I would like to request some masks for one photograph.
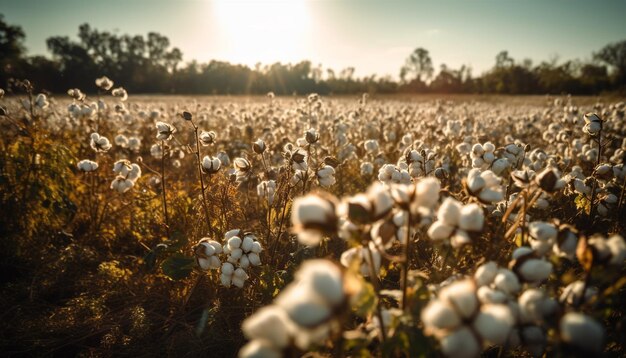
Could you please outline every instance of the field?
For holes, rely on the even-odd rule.
[[[624,98],[547,96],[275,96],[239,97],[135,96],[100,77],[100,94],[87,96],[75,88],[66,95],[48,96],[34,92],[29,83],[21,83],[22,93],[0,98],[0,345],[3,356],[238,356],[245,357],[314,356],[560,356],[625,355],[625,243],[626,129]]]

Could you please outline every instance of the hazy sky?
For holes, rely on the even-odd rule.
[[[79,24],[87,22],[95,28],[123,34],[146,34],[153,30],[166,36],[184,53],[184,61],[217,59],[250,65],[257,63],[292,62],[307,59],[338,71],[347,66],[355,66],[357,75],[379,74],[396,76],[405,59],[414,48],[423,47],[429,50],[436,66],[443,63],[455,68],[463,64],[470,65],[476,75],[491,67],[498,52],[505,49],[517,60],[528,58],[538,62],[558,56],[562,59],[589,59],[592,52],[611,42],[626,39],[626,0],[498,0],[486,1],[351,0],[0,0],[0,11],[8,22],[22,26],[26,32],[29,54],[47,54],[45,39],[56,34],[76,37]]]

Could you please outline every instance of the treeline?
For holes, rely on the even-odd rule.
[[[221,94],[264,94],[271,91],[278,95],[317,93],[323,94],[380,93],[484,93],[507,94],[598,94],[604,92],[626,92],[626,40],[607,45],[592,55],[592,62],[573,60],[559,63],[555,60],[534,65],[531,60],[515,61],[505,50],[496,55],[494,68],[475,78],[470,67],[464,66],[456,70],[442,64],[436,74],[428,51],[420,47],[410,54],[400,72],[399,82],[390,77],[355,77],[355,68],[347,68],[338,72],[313,65],[309,60],[293,64],[278,63],[252,68],[247,66],[220,61],[182,63],[182,51],[170,45],[168,37],[152,32],[145,36],[118,35],[92,28],[86,23],[79,27],[78,40],[57,36],[48,38],[46,43],[52,57],[27,56],[24,45],[25,33],[21,27],[8,24],[0,14],[0,86],[10,91],[13,79],[30,79],[39,89],[59,94],[70,88],[78,88],[87,92],[95,91],[94,79],[102,75],[109,77],[132,93]]]

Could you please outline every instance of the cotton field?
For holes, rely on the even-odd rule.
[[[28,81],[20,83],[21,92],[0,99],[0,218],[3,270],[1,341],[15,354],[237,356],[242,357],[347,356],[595,356],[624,356],[625,259],[626,119],[624,102],[616,98],[542,97],[335,97],[331,96],[199,97],[136,97],[107,77],[93,78],[100,93],[89,95],[77,87],[55,97],[36,92]]]

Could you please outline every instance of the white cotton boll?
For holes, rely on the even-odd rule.
[[[518,279],[516,275],[511,271],[507,269],[499,269],[497,274],[494,280],[495,287],[500,290],[506,293],[511,294],[518,293],[521,287]]]
[[[480,174],[480,169],[474,168],[469,171],[467,177],[467,182],[469,190],[473,193],[476,193],[483,189],[487,183],[484,179]]]
[[[555,238],[558,232],[557,228],[553,225],[546,222],[535,221],[528,224],[529,233],[532,237],[538,240],[542,241],[546,241]]]
[[[436,240],[444,240],[449,238],[452,234],[455,228],[440,221],[437,221],[431,225],[428,230],[428,235],[431,239]]]
[[[238,354],[238,358],[282,358],[282,353],[278,351],[272,346],[268,342],[261,340],[253,340],[248,343],[242,347]]]
[[[257,266],[261,265],[261,261],[259,255],[256,253],[252,252],[248,254],[247,257],[251,265],[256,266]]]
[[[481,168],[484,164],[484,162],[482,158],[480,157],[475,157],[477,158],[472,158],[472,167],[475,168]]]
[[[554,244],[553,249],[554,253],[561,257],[565,257],[571,260],[574,259],[578,242],[578,236],[575,234],[570,232],[561,242],[560,244]]]
[[[539,289],[535,289],[531,288],[523,292],[518,299],[520,310],[520,316],[523,323],[542,323],[546,317],[554,313],[558,307],[557,302],[551,298],[543,291]]]
[[[570,312],[565,315],[561,320],[559,326],[562,340],[567,343],[582,349],[588,352],[600,353],[602,351],[604,336],[604,330],[601,324],[589,317],[580,313]]]
[[[421,313],[421,319],[428,331],[432,331],[433,334],[440,334],[440,331],[453,329],[457,327],[461,324],[461,319],[455,311],[453,307],[441,300],[436,299],[430,301]]]
[[[202,270],[206,271],[210,269],[211,268],[211,264],[209,259],[200,257],[199,259],[198,257],[198,264]]]
[[[448,196],[442,203],[438,210],[437,215],[438,220],[448,225],[454,226],[458,225],[462,204],[456,200]],[[448,237],[449,235],[445,236]]]
[[[252,248],[254,241],[252,236],[245,236],[241,244],[241,248],[242,248],[244,252],[250,252]]]
[[[457,281],[441,289],[439,295],[439,299],[446,300],[452,304],[463,318],[468,318],[472,316],[478,307],[478,300],[476,294],[476,286],[472,280],[466,279],[467,280]]]
[[[507,305],[499,304],[488,304],[483,306],[482,305],[480,312],[474,320],[472,325],[479,335],[485,340],[491,344],[497,345],[501,345],[505,344],[512,328],[515,323],[514,317],[510,309]]]
[[[293,203],[292,212],[292,221],[295,227],[308,225],[307,224],[321,225],[328,224],[329,218],[334,217],[334,208],[331,202],[316,195],[307,195],[307,196],[296,198]]]
[[[221,273],[229,276],[233,274],[234,270],[234,266],[230,263],[224,263],[223,265],[222,263]]]
[[[494,144],[490,142],[487,142],[483,144],[483,149],[484,147],[485,152],[494,152],[495,150],[496,149]]]
[[[228,241],[228,245],[231,250],[233,250],[241,247],[242,241],[238,236],[234,236],[236,237],[231,237]]]
[[[535,252],[531,248],[526,246],[522,246],[514,250],[512,254],[512,258],[515,260],[516,260],[523,256],[530,255],[528,254],[532,254]]]
[[[243,255],[240,260],[239,263],[240,267],[244,269],[246,269],[250,266],[250,262],[248,257],[247,255]]]
[[[520,267],[516,270],[524,280],[528,282],[537,282],[545,280],[548,278],[552,271],[552,264],[546,260],[538,259],[531,258],[522,263]]]
[[[609,263],[613,265],[619,265],[623,264],[623,263],[626,258],[626,243],[623,238],[619,235],[612,235],[606,242],[607,245],[611,253],[611,258]]]
[[[493,203],[501,201],[504,199],[503,194],[502,192],[493,190],[491,189],[484,189],[479,193],[478,198],[482,201],[488,203]]]
[[[477,204],[473,203],[464,206],[460,212],[459,227],[464,230],[469,231],[473,231],[477,232],[482,231],[484,222],[484,214],[482,208]]]
[[[242,279],[246,280],[248,277],[248,275],[243,268],[236,268],[233,273],[233,277],[241,278]]]
[[[469,235],[466,231],[462,230],[457,230],[453,236],[450,239],[451,246],[454,248],[458,248],[466,244],[470,244],[471,243],[471,239]]]
[[[245,337],[251,340],[260,339],[269,342],[272,347],[284,348],[289,345],[290,336],[292,328],[289,318],[283,309],[275,305],[270,305],[260,309],[251,316],[243,321],[241,328]]]
[[[437,179],[431,177],[420,180],[417,184],[416,187],[416,204],[423,207],[432,208],[436,205],[439,199],[440,183]]]
[[[463,327],[442,338],[440,342],[442,351],[447,357],[454,358],[470,358],[478,356],[481,349],[480,344],[468,327],[463,326]]]
[[[507,301],[508,297],[503,291],[495,290],[487,286],[482,286],[477,290],[477,295],[481,303],[485,304],[490,303],[494,304],[499,303],[503,303]]]
[[[483,147],[479,142],[472,147],[472,154],[476,156],[482,156],[485,152],[484,148]]]
[[[331,305],[336,305],[344,301],[343,283],[342,274],[338,266],[324,260],[309,260],[302,265],[296,274],[296,279],[305,282],[310,282],[311,286],[317,294]]]
[[[236,260],[240,259],[241,258],[243,254],[243,250],[239,248],[237,248],[231,250],[230,257]]]
[[[483,159],[486,164],[490,164],[495,160],[495,156],[492,152],[488,152],[483,155]]]
[[[476,282],[477,286],[483,286],[491,284],[495,278],[498,271],[498,267],[497,263],[493,261],[490,261],[478,267],[475,273],[474,278]]]
[[[260,243],[258,241],[254,241],[256,242],[253,242],[251,249],[250,247],[250,252],[258,254],[259,253],[262,251],[262,247]]]
[[[228,287],[230,287],[232,282],[232,276],[224,273],[223,272],[220,276],[220,280],[223,286]]]
[[[216,251],[214,246],[209,244],[205,242],[204,242],[200,244],[203,249],[203,253],[207,256],[211,256],[215,254],[215,250]]]
[[[310,286],[301,284],[292,285],[281,292],[276,298],[275,303],[284,309],[288,315],[297,325],[307,327],[313,327],[325,321],[331,316],[332,312],[330,307],[322,302]]]
[[[237,287],[239,288],[243,288],[245,284],[245,279],[240,277],[234,276],[232,278],[232,284]]]
[[[494,161],[491,166],[491,170],[497,175],[499,175],[503,173],[509,167],[509,163],[506,159],[502,158],[501,158]]]
[[[216,256],[212,256],[208,258],[209,262],[209,267],[212,269],[216,269],[220,267],[221,265],[220,259]]]

